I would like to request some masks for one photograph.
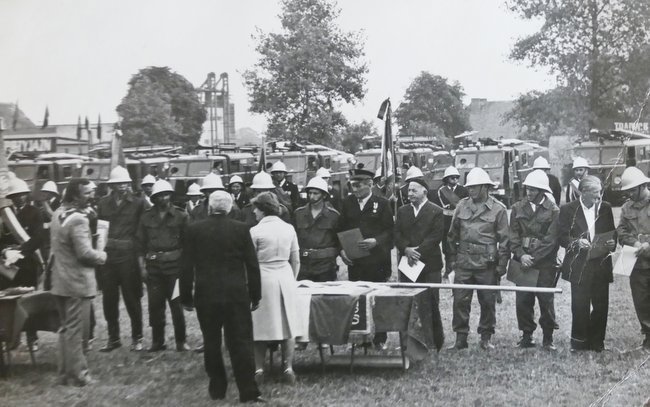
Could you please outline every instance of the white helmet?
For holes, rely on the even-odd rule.
[[[323,167],[321,167],[317,170],[316,175],[316,176],[324,179],[326,178],[330,178],[331,176],[331,174],[329,170]]]
[[[650,183],[650,179],[639,169],[635,167],[627,167],[621,176],[621,190],[623,191],[631,189],[644,184]]]
[[[550,189],[548,177],[546,173],[542,169],[538,169],[530,172],[523,183],[523,185],[543,190],[552,194],[552,190]]]
[[[129,183],[133,182],[126,168],[118,165],[110,172],[109,181],[108,179],[107,184]]]
[[[213,173],[209,173],[203,178],[202,183],[200,190],[201,191],[212,189],[218,189],[225,190],[224,186],[220,176]]]
[[[468,172],[465,187],[475,186],[482,185],[488,185],[493,186],[495,185],[491,180],[487,172],[479,167],[474,167]]]
[[[186,195],[191,196],[201,196],[203,195],[201,191],[201,189],[199,185],[195,183],[192,183],[188,188]]]
[[[443,175],[443,180],[447,177],[456,176],[460,177],[460,174],[458,170],[453,166],[450,166],[446,168]]]
[[[144,176],[141,182],[141,185],[146,185],[151,184],[153,185],[156,181],[155,177],[153,175],[149,174],[148,174]]]
[[[424,177],[424,175],[421,170],[417,167],[416,166],[412,166],[407,170],[404,182],[411,180],[409,179]]]
[[[276,172],[288,172],[286,165],[281,161],[276,161],[272,166],[270,171],[271,173]]]
[[[539,156],[534,161],[533,166],[533,170],[538,169],[543,169],[541,170],[547,169],[551,169],[551,167],[549,163],[545,157]]]
[[[329,195],[328,186],[327,182],[323,179],[320,177],[316,176],[311,179],[310,180],[304,190],[308,192],[309,189],[316,189],[322,192],[327,195]]]
[[[9,181],[9,184],[7,192],[7,196],[18,194],[29,193],[30,189],[25,181],[19,178],[15,177]]]
[[[585,158],[581,157],[576,157],[573,162],[572,168],[574,169],[579,168],[590,168],[590,166],[588,162]]]
[[[150,197],[152,198],[157,194],[165,192],[173,193],[174,191],[171,185],[168,181],[164,180],[157,180],[153,185],[152,192]]]
[[[272,180],[271,175],[263,171],[256,174],[253,178],[252,182],[251,189],[258,189],[262,190],[267,189],[272,189],[276,188],[276,187]]]
[[[51,181],[47,181],[41,188],[41,191],[55,193],[53,194],[60,195],[56,184],[55,182],[50,180]]]
[[[238,183],[244,184],[242,183],[244,183],[242,178],[241,177],[237,175],[234,175],[230,178],[229,183],[229,184]]]

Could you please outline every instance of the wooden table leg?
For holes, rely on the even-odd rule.
[[[5,363],[4,356],[5,343],[2,341],[0,341],[0,377],[6,378],[8,373],[8,367]]]

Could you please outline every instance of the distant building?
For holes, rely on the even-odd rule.
[[[472,98],[471,102],[467,109],[471,127],[477,133],[472,136],[475,142],[479,138],[490,138],[497,140],[501,138],[510,139],[519,137],[520,133],[520,128],[514,123],[510,121],[503,123],[505,115],[511,111],[515,106],[515,101],[491,101],[481,98]]]

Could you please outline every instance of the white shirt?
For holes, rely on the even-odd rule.
[[[427,200],[426,196],[425,198],[421,204],[417,208],[412,202],[411,204],[414,210],[414,215],[416,218],[419,212],[427,201]]]
[[[358,201],[360,206],[360,209],[363,210],[363,209],[370,198],[372,194],[369,194],[366,198],[362,198],[364,199]]]
[[[534,214],[535,210],[536,212],[536,209],[537,205],[532,202],[529,202],[530,205]],[[545,198],[542,198],[542,199],[539,204],[540,205],[544,202]]]
[[[586,222],[587,223],[590,240],[593,240],[595,233],[596,209],[597,205],[593,204],[591,208],[587,208],[583,203],[582,199],[580,197],[580,203],[582,207]]]

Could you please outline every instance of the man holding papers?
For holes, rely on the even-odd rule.
[[[613,282],[611,252],[615,249],[615,227],[610,204],[602,200],[602,186],[599,178],[592,176],[585,176],[579,183],[580,198],[561,207],[558,219],[557,238],[561,246],[567,248],[562,267],[562,278],[571,283],[572,316],[571,351],[592,350],[599,352],[603,351],[607,323],[609,295],[609,283]]]
[[[630,275],[630,284],[634,306],[645,338],[642,345],[645,349],[650,350],[650,192],[647,187],[650,180],[642,171],[635,167],[628,167],[623,173],[621,179],[621,190],[627,192],[630,199],[622,206],[620,222],[617,231],[620,244],[635,247],[637,260]]]
[[[559,213],[559,209],[546,194],[552,194],[547,175],[541,170],[533,170],[526,178],[523,184],[526,188],[526,198],[513,205],[510,220],[510,249],[513,254],[510,267],[520,265],[523,273],[539,272],[535,286],[540,287],[553,287],[555,283],[556,257],[558,247],[554,230],[557,226],[556,220]],[[534,320],[535,297],[539,300],[540,312],[539,322],[543,332],[543,348],[550,350],[556,350],[553,341],[553,332],[555,325],[554,295],[549,293],[516,292],[516,312],[519,329],[524,333],[517,345],[522,348],[529,348],[534,347],[533,333],[537,326]]]

